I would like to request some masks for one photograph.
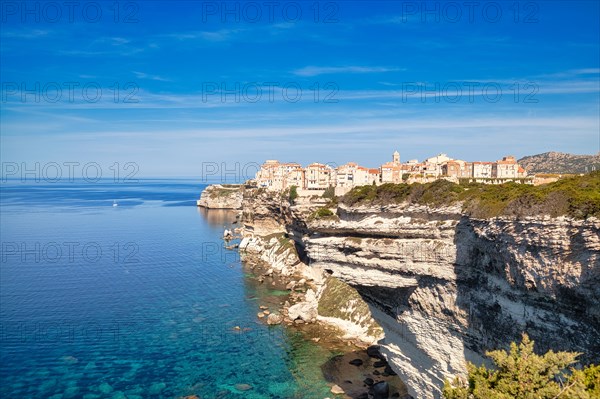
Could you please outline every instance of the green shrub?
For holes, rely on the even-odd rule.
[[[293,204],[297,198],[298,196],[297,190],[297,186],[293,185],[292,185],[289,190],[289,202]]]
[[[591,365],[583,370],[577,370],[572,367],[580,353],[571,352],[556,352],[550,351],[541,356],[534,353],[534,342],[529,339],[527,335],[523,334],[522,342],[518,345],[512,342],[509,353],[503,350],[487,352],[487,356],[491,358],[496,366],[491,370],[483,366],[477,367],[471,363],[467,363],[468,375],[468,383],[463,383],[456,379],[451,383],[446,380],[443,390],[444,397],[448,399],[507,399],[511,398],[528,399],[551,399],[564,398],[591,399],[600,397],[600,367]]]
[[[335,189],[333,186],[329,186],[326,190],[325,188],[323,195],[322,193],[322,198],[325,198],[332,199],[336,197],[335,194]]]
[[[316,211],[316,217],[319,218],[329,217],[334,215],[332,211],[329,209],[325,207],[321,208]]]

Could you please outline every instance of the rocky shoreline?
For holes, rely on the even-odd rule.
[[[289,293],[284,300],[275,303],[257,304],[257,318],[268,325],[284,324],[288,328],[300,332],[304,338],[324,347],[344,353],[333,357],[322,367],[323,375],[327,381],[331,383],[331,394],[347,399],[365,399],[374,398],[378,399],[393,398],[410,399],[405,386],[380,352],[379,346],[365,341],[358,336],[346,334],[338,325],[322,318],[318,313],[318,301],[316,292],[320,289],[311,275],[291,274],[281,273],[282,269],[276,269],[262,260],[247,255],[243,257],[245,270],[250,272],[258,284],[263,284],[274,290],[285,290]],[[242,253],[248,245],[240,245]]]
[[[388,363],[376,342],[382,338],[383,331],[371,317],[367,305],[353,288],[332,277],[321,269],[309,266],[300,259],[293,240],[280,228],[269,226],[267,230],[255,230],[244,213],[249,207],[247,202],[236,218],[236,222],[241,219],[241,226],[231,229],[236,234],[242,234],[241,242],[236,247],[226,244],[226,248],[238,251],[245,270],[255,278],[257,282],[273,289],[287,292],[285,300],[275,303],[257,304],[257,319],[268,325],[282,324],[301,333],[306,339],[324,347],[344,353],[333,358],[322,366],[324,378],[331,383],[331,393],[337,397],[352,399],[379,399],[392,398],[411,399],[405,385]],[[202,195],[202,206],[208,209],[231,209],[239,200],[239,195],[233,191],[216,196],[210,185]],[[332,309],[344,304],[348,305],[345,310]]]
[[[383,331],[370,316],[368,307],[354,289],[331,276],[319,268],[310,267],[299,259],[293,240],[281,232],[265,236],[245,236],[239,245],[241,260],[250,266],[260,281],[275,276],[285,282],[285,289],[290,292],[289,299],[281,309],[282,322],[289,325],[294,324],[323,323],[340,330],[344,339],[363,345],[372,345],[382,338]],[[340,307],[342,314],[335,315],[333,311]]]

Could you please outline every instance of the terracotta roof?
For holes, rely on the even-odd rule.
[[[380,166],[383,168],[400,168],[400,164],[392,162],[388,162]]]
[[[326,168],[326,166],[322,164],[318,163],[312,163],[308,165],[307,168]]]

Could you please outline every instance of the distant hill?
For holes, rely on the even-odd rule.
[[[529,174],[538,173],[569,174],[586,173],[595,170],[600,170],[600,153],[595,155],[578,155],[556,152],[547,152],[541,154],[526,156],[517,161]]]

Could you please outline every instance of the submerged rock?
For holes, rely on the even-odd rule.
[[[251,385],[243,383],[240,383],[235,385],[235,388],[240,391],[245,391],[252,390],[253,388]]]
[[[283,321],[283,317],[281,315],[277,314],[270,314],[267,319],[267,323],[270,325],[275,325],[279,324]]]
[[[163,390],[166,388],[166,384],[163,382],[156,382],[158,383],[153,383],[148,390],[149,394],[153,395],[157,395]]]
[[[99,391],[104,394],[108,394],[112,392],[113,390],[112,386],[109,384],[105,382],[101,384],[100,385],[98,388]]]

